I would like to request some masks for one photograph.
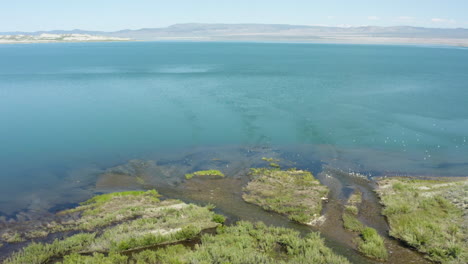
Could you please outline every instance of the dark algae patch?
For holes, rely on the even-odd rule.
[[[358,250],[363,254],[368,257],[380,260],[388,260],[388,253],[386,247],[385,247],[383,238],[379,235],[376,229],[369,227],[365,226],[357,217],[359,213],[359,207],[362,202],[362,193],[357,190],[352,193],[345,206],[342,217],[344,228],[350,231],[358,233],[359,237],[354,240],[357,245]]]
[[[377,192],[384,206],[383,213],[387,218],[390,226],[390,235],[403,241],[410,246],[425,254],[431,260],[441,263],[468,263],[468,240],[467,205],[468,181],[448,181],[422,180],[403,178],[390,178],[379,180]]]
[[[244,189],[243,198],[246,202],[252,203],[261,206],[263,209],[273,211],[288,216],[291,220],[310,225],[314,225],[319,223],[324,220],[321,218],[322,202],[327,199],[328,188],[320,183],[310,172],[296,169],[282,170],[275,168],[253,168],[250,173],[253,178]]]

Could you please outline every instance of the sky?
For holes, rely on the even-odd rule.
[[[110,31],[125,29],[131,29],[164,27],[179,23],[254,23],[308,25],[339,26],[363,26],[367,25],[384,26],[404,25],[441,28],[468,28],[468,0],[303,0],[164,0],[26,0],[0,0],[0,32],[17,31],[31,31],[63,29],[67,30],[76,29]]]

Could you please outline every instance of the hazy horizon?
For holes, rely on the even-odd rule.
[[[253,3],[243,0],[234,3],[227,1],[204,0],[195,2],[180,0],[168,2],[141,0],[131,2],[102,0],[98,2],[87,0],[72,3],[54,0],[47,0],[39,2],[27,0],[3,3],[0,21],[0,32],[9,32],[22,31],[26,32],[76,29],[102,31],[114,31],[128,29],[155,28],[162,28],[176,24],[194,23],[249,24],[278,24],[339,27],[380,26],[407,26],[433,28],[468,28],[468,20],[463,12],[468,9],[468,3],[454,0],[444,1],[436,0],[407,2],[400,0],[376,4],[370,0],[358,0],[350,4],[346,2],[336,0],[320,3],[302,0],[272,2],[260,0]]]
[[[342,25],[338,25],[334,26],[330,25],[309,25],[281,23],[248,23],[250,22],[242,23],[225,23],[221,22],[217,23],[189,22],[185,22],[181,23],[176,23],[165,26],[157,27],[128,28],[124,28],[113,30],[101,30],[90,28],[57,28],[45,30],[41,30],[25,31],[20,30],[8,31],[1,31],[1,33],[9,33],[22,32],[29,33],[42,32],[65,31],[86,31],[107,32],[105,33],[132,30],[157,29],[164,29],[172,27],[179,25],[270,25],[287,26],[310,27],[338,28],[348,29],[353,28],[377,27],[378,28],[409,27],[416,28],[452,30],[461,29],[468,30],[468,27],[452,27],[454,28],[416,26],[408,25],[404,24],[400,25],[378,26],[379,25],[360,25],[356,26]]]

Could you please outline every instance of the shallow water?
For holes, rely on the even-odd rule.
[[[18,217],[17,213],[26,209],[33,212],[85,199],[93,193],[97,175],[104,169],[131,159],[157,156],[159,160],[167,159],[171,152],[180,157],[185,153],[207,148],[250,148],[260,146],[277,150],[290,160],[318,165],[324,163],[346,171],[351,170],[371,175],[398,174],[456,176],[465,176],[468,168],[468,109],[466,102],[468,91],[468,50],[454,48],[401,46],[250,43],[173,43],[140,42],[136,43],[97,43],[0,45],[0,214]]]
[[[213,204],[217,212],[227,216],[227,224],[231,224],[239,220],[260,221],[270,225],[292,228],[304,234],[313,231],[320,231],[327,245],[339,254],[344,256],[354,263],[378,263],[359,254],[353,241],[358,235],[344,230],[341,218],[346,201],[353,190],[359,189],[363,194],[363,202],[360,208],[359,219],[364,223],[377,229],[385,239],[386,245],[391,254],[387,263],[428,263],[422,255],[410,250],[388,236],[388,227],[384,219],[380,214],[381,209],[373,189],[373,182],[368,180],[366,176],[347,172],[333,168],[323,162],[318,162],[312,152],[292,155],[288,151],[263,147],[250,148],[222,147],[192,149],[182,153],[178,152],[148,156],[148,160],[135,160],[96,172],[93,180],[78,182],[72,177],[63,180],[71,183],[60,189],[58,193],[67,193],[68,197],[61,199],[69,202],[75,199],[82,201],[95,193],[118,191],[132,189],[156,189],[163,195],[163,199],[172,198],[202,205]],[[292,222],[286,217],[273,212],[267,212],[258,206],[244,202],[242,198],[243,188],[250,179],[247,168],[268,166],[268,162],[262,160],[262,157],[273,157],[281,161],[277,162],[285,169],[295,167],[312,171],[321,182],[330,188],[329,200],[324,205],[323,213],[326,218],[324,225],[312,227]],[[0,230],[15,230],[20,233],[32,228],[54,220],[58,222],[62,221],[54,213],[65,208],[71,208],[77,204],[64,203],[49,209],[49,212],[27,210],[16,214],[15,218],[0,222]],[[225,178],[195,177],[187,181],[183,174],[202,169],[220,169],[227,175]],[[6,256],[25,244],[9,244],[0,248],[0,256]],[[56,193],[43,194],[42,206],[47,208],[47,204],[53,203]],[[44,240],[49,241],[58,235],[54,234]],[[295,160],[287,159],[294,156]],[[84,198],[77,198],[80,194]],[[21,221],[30,219],[34,221]]]

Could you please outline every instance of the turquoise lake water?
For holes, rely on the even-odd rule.
[[[468,176],[468,49],[445,47],[266,43],[178,43],[132,42],[128,43],[95,43],[0,45],[0,212],[10,214],[44,198],[44,193],[54,193],[69,175],[84,168],[104,168],[131,159],[170,152],[197,150],[207,148],[263,147],[290,154],[299,153],[310,162],[319,161],[341,168],[371,175],[404,174],[415,175]]]

